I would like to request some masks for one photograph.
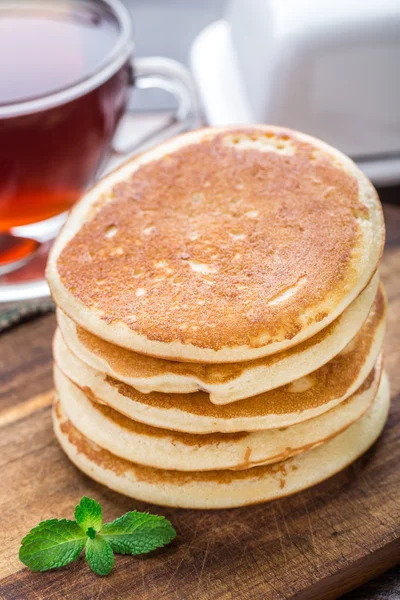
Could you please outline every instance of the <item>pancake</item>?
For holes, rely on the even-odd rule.
[[[380,320],[385,309],[385,302],[382,287],[375,298],[378,281],[377,274],[368,286],[338,318],[315,336],[290,349],[259,359],[239,363],[209,364],[182,363],[154,358],[124,349],[105,341],[82,328],[60,310],[57,313],[58,324],[63,337],[70,350],[81,360],[93,368],[129,385],[144,393],[155,391],[170,393],[189,393],[201,390],[210,393],[210,401],[216,404],[224,404],[252,396],[279,387],[314,371],[338,354],[358,332],[367,316],[374,298],[375,302],[370,313],[368,323],[372,327],[376,319]]]
[[[276,499],[308,488],[330,477],[353,462],[373,444],[382,431],[388,414],[390,399],[388,381],[384,375],[377,395],[372,405],[363,416],[346,430],[326,443],[283,462],[239,471],[224,470],[220,471],[194,472],[171,471],[142,466],[119,458],[90,441],[79,432],[65,416],[58,401],[53,412],[55,433],[63,449],[74,464],[91,478],[116,491],[142,501],[174,507],[205,509],[231,508]]]
[[[269,126],[196,130],[168,141],[136,157],[100,181],[73,210],[52,249],[47,268],[47,277],[55,303],[81,326],[111,343],[148,355],[182,361],[218,363],[251,360],[287,349],[315,335],[340,315],[368,284],[379,263],[384,241],[384,223],[379,199],[371,183],[349,158],[320,141],[290,130]]]
[[[211,404],[208,394],[201,392],[189,394],[171,394],[155,392],[144,394],[84,364],[69,351],[58,330],[55,335],[53,351],[55,363],[65,375],[95,401],[108,405],[131,419],[157,427],[197,434],[221,432],[225,433],[269,429],[289,426],[319,416],[346,399],[357,390],[371,372],[381,348],[384,334],[384,317],[367,331],[362,330],[339,355],[313,373],[284,386],[247,399],[221,406]]]
[[[142,424],[132,420],[107,406],[99,404],[90,399],[55,367],[55,382],[57,392],[63,411],[74,427],[90,440],[115,455],[132,462],[161,469],[189,471],[232,469],[238,470],[281,461],[310,449],[332,438],[343,431],[362,416],[372,403],[376,395],[381,375],[381,360],[358,391],[336,407],[320,416],[289,428],[268,430],[249,433],[219,433],[200,435],[175,432]]]

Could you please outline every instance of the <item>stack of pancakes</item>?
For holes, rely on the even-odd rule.
[[[262,126],[249,128],[204,129],[175,138],[131,160],[94,187],[74,209],[53,248],[46,273],[58,310],[54,350],[56,397],[54,412],[55,433],[69,458],[87,475],[117,491],[151,503],[194,508],[235,507],[277,498],[312,486],[347,466],[374,442],[384,426],[389,406],[389,391],[381,354],[387,304],[377,271],[384,240],[384,226],[380,202],[372,185],[350,159],[320,141],[286,129]]]

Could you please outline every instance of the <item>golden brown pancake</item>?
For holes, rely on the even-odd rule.
[[[258,465],[275,463],[296,455],[327,441],[343,431],[362,416],[372,403],[376,395],[380,381],[382,368],[380,360],[367,379],[355,393],[334,408],[319,416],[289,427],[252,432],[197,434],[176,432],[143,424],[124,416],[108,406],[95,402],[55,368],[55,379],[56,389],[63,411],[74,426],[86,437],[111,453],[135,463],[170,470],[192,471],[228,469],[247,469]]]
[[[204,129],[175,138],[135,158],[97,184],[74,209],[52,250],[46,274],[55,302],[81,326],[112,343],[152,356],[198,362],[236,362],[273,354],[309,338],[332,322],[366,287],[377,267],[384,241],[384,227],[380,203],[372,185],[350,159],[320,141],[289,130],[265,125],[248,128]]]
[[[95,400],[107,404],[119,412],[137,421],[173,430],[199,433],[250,431],[288,426],[317,416],[332,408],[354,393],[370,373],[381,350],[385,326],[385,310],[376,312],[376,318],[368,320],[355,338],[336,357],[316,371],[291,383],[247,399],[220,406],[210,402],[209,395],[203,392],[188,394],[149,393],[143,394],[134,388],[93,369],[75,357],[69,350],[58,331],[56,332],[53,349],[55,362],[63,373]]]
[[[183,472],[157,469],[136,464],[120,458],[101,448],[83,436],[64,415],[60,403],[56,403],[53,415],[55,433],[63,449],[74,464],[90,477],[116,491],[143,501],[176,507],[213,509],[236,507],[271,500],[303,490],[333,475],[350,464],[371,446],[380,434],[386,421],[390,402],[389,384],[386,377],[382,377],[381,385],[375,400],[369,410],[357,421],[346,430],[329,441],[297,456],[276,464],[239,471],[228,470]]]
[[[57,318],[60,330],[65,342],[75,356],[93,368],[144,393],[155,391],[167,393],[189,393],[201,390],[210,393],[210,401],[216,404],[225,404],[252,396],[284,385],[317,369],[337,355],[357,333],[368,315],[369,327],[381,321],[385,311],[385,303],[383,287],[377,293],[378,273],[368,286],[336,320],[311,338],[287,350],[255,360],[236,363],[226,363],[206,364],[169,361],[140,354],[112,344],[92,334],[76,324],[62,311],[57,310]]]

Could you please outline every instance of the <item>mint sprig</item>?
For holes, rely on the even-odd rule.
[[[170,522],[163,517],[135,511],[129,512],[109,523],[102,524],[102,510],[99,502],[84,496],[74,511],[76,521],[64,519],[54,519],[43,521],[23,538],[19,553],[20,560],[33,571],[45,571],[65,566],[78,558],[85,547],[85,557],[92,571],[99,575],[109,575],[114,565],[114,553],[135,555],[147,553],[167,544],[175,538],[176,533]]]

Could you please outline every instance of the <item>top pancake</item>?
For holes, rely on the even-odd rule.
[[[380,202],[372,185],[347,157],[319,141],[283,128],[262,126],[243,129],[205,129],[175,138],[133,159],[97,184],[74,209],[51,252],[46,274],[56,303],[78,323],[98,336],[116,344],[149,355],[185,361],[230,362],[252,359],[278,352],[314,335],[339,315],[366,286],[379,262],[384,239],[384,228]]]

